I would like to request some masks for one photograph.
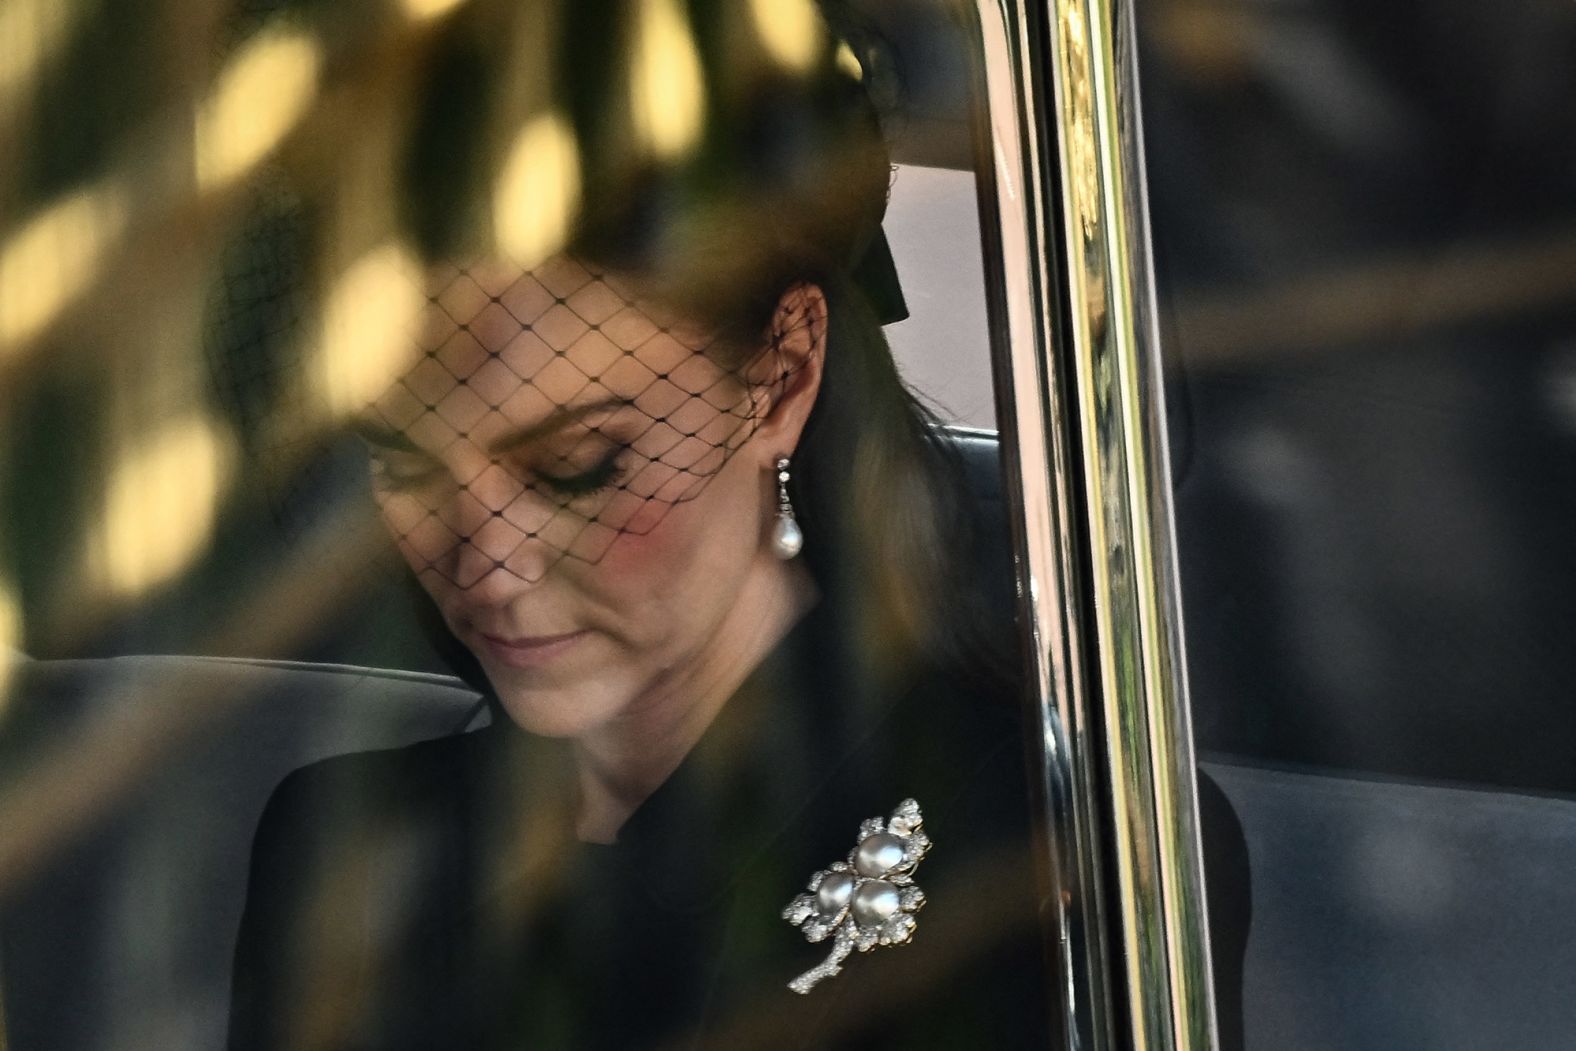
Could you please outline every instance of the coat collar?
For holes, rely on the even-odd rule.
[[[759,864],[795,866],[781,891],[791,897],[797,881],[842,850],[860,819],[889,808],[896,797],[885,783],[890,763],[881,724],[891,716],[895,693],[884,688],[848,640],[836,607],[824,601],[810,610],[741,686],[673,774],[630,816],[614,845],[564,844],[577,856],[572,864],[616,872],[646,908],[678,917],[710,910]],[[505,825],[527,836],[534,821],[516,801],[495,799],[498,792],[515,793],[527,782],[538,787],[529,809],[540,812],[543,765],[565,765],[565,747],[529,738],[504,717],[482,732],[490,741],[486,791],[494,799],[478,807],[481,812],[506,815]],[[501,860],[503,884],[525,877],[516,866]]]

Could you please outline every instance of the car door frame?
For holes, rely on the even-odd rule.
[[[994,369],[1009,498],[1021,512],[1015,524],[1022,624],[1040,769],[1041,843],[1038,851],[1051,950],[1059,973],[1054,1022],[1066,1048],[1204,1049],[1217,1047],[1196,789],[1143,161],[1133,7],[1113,0],[976,0],[976,155]]]

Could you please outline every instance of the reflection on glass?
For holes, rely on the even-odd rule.
[[[1178,456],[1176,487],[1192,688],[1200,749],[1243,818],[1253,865],[1254,924],[1247,959],[1245,1014],[1249,1047],[1554,1047],[1565,1042],[1576,1017],[1557,980],[1574,963],[1563,935],[1576,902],[1559,877],[1573,850],[1569,637],[1576,618],[1571,596],[1572,435],[1557,406],[1576,321],[1576,210],[1571,185],[1571,12],[1540,4],[1455,5],[1426,21],[1401,10],[1359,16],[1338,4],[1251,8],[1177,2],[1141,14],[1150,183]]]
[[[8,1047],[343,1047],[1044,1045],[1048,1012],[1010,599],[1012,583],[993,434],[950,430],[904,385],[883,329],[906,316],[905,292],[935,297],[927,312],[980,315],[979,276],[919,251],[927,276],[900,284],[884,228],[892,154],[866,78],[878,33],[804,3],[463,4],[411,1],[394,21],[357,5],[280,5],[206,23],[180,3],[156,5],[171,40],[126,22],[88,18],[39,39],[22,106],[41,128],[66,127],[48,158],[0,164],[0,198],[23,219],[1,225],[0,320],[7,383],[0,754],[0,978]],[[962,368],[917,318],[904,333],[938,383]],[[988,422],[976,378],[933,394]],[[974,237],[968,174],[949,204],[948,228]],[[965,94],[925,134],[968,134]],[[789,984],[831,954],[841,969],[813,989]],[[95,55],[123,58],[125,83],[95,80]]]
[[[199,110],[195,138],[197,181],[201,190],[217,189],[241,176],[272,152],[307,111],[315,94],[321,60],[319,44],[303,33],[285,30],[260,32],[239,51],[220,74],[212,93]]]
[[[11,235],[0,246],[0,353],[8,360],[56,319],[91,284],[105,252],[118,238],[125,219],[126,203],[115,185],[80,191],[52,204]]]

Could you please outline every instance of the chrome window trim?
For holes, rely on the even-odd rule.
[[[1059,299],[1053,277],[1055,252],[1043,243],[1050,217],[1041,162],[1046,153],[1036,115],[1045,111],[1034,78],[1044,68],[1030,56],[1026,6],[1009,1],[980,0],[978,7],[979,52],[986,125],[978,135],[981,224],[986,256],[987,295],[1008,492],[1023,514],[1012,519],[1020,557],[1019,588],[1031,682],[1038,705],[1036,732],[1041,745],[1043,911],[1055,930],[1050,950],[1060,978],[1054,1022],[1066,1048],[1102,1048],[1111,1046],[1111,992],[1107,976],[1098,803],[1083,662],[1084,618],[1072,586],[1078,541],[1072,529],[1074,492],[1062,385],[1048,374],[1056,365],[1052,320]]]
[[[1020,501],[1021,595],[1044,752],[1044,885],[1062,979],[1059,1026],[1068,1048],[1201,1049],[1217,1047],[1163,404],[1145,195],[1132,6],[1108,0],[976,0],[986,124],[979,137],[982,230],[1000,267],[986,269],[1008,487]]]

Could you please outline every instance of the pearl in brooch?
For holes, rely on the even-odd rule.
[[[894,884],[883,880],[872,880],[861,885],[854,894],[852,910],[856,921],[861,927],[874,927],[884,923],[899,911],[901,900],[899,890]]]
[[[829,919],[837,917],[848,904],[854,892],[856,880],[846,872],[834,872],[827,875],[818,888],[816,904],[821,914]]]
[[[925,903],[925,896],[911,875],[930,847],[917,801],[904,799],[888,821],[873,817],[861,824],[855,846],[845,858],[812,875],[807,891],[797,896],[783,911],[784,919],[797,926],[810,943],[832,940],[831,952],[820,964],[788,983],[792,990],[804,995],[823,979],[840,973],[842,962],[855,950],[866,952],[879,946],[905,944],[916,928],[915,915]]]
[[[901,865],[904,859],[903,841],[895,834],[883,832],[868,837],[858,845],[853,865],[861,876],[873,878],[881,877]]]

